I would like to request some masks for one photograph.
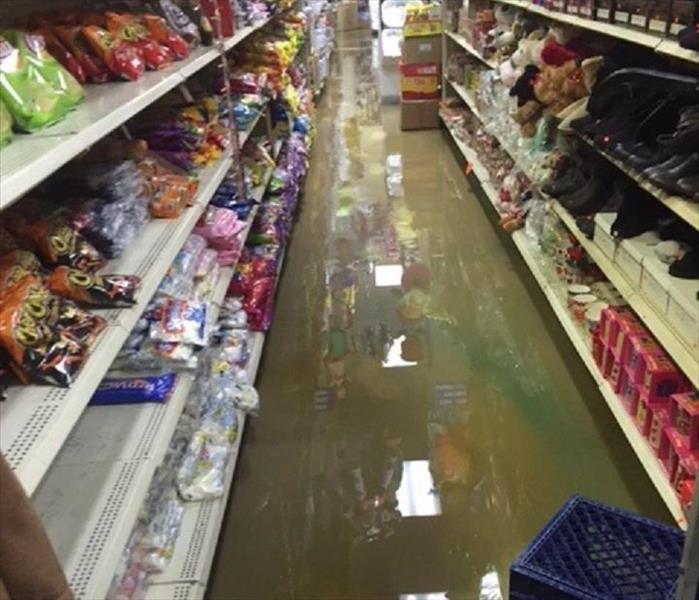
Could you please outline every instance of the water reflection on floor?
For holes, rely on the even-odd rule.
[[[304,200],[278,295],[275,320],[265,350],[259,384],[264,409],[248,428],[224,531],[220,541],[209,594],[215,600],[266,598],[384,598],[412,600],[470,599],[497,582],[506,594],[508,564],[559,506],[575,492],[668,521],[669,516],[598,393],[521,262],[494,231],[488,211],[471,190],[442,132],[400,133],[398,107],[380,103],[384,81],[369,37],[341,38],[334,73],[319,109],[317,137]],[[389,196],[386,181],[386,158],[394,153],[401,156],[403,195]]]

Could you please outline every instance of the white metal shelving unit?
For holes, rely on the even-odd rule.
[[[490,59],[486,59],[473,45],[469,43],[463,35],[457,33],[446,31],[446,35],[463,49],[492,69],[496,69],[498,65],[496,61]]]
[[[195,224],[232,164],[231,154],[226,154],[217,164],[203,171],[196,203],[175,220],[153,220],[147,224],[136,242],[120,258],[113,261],[104,269],[109,272],[137,274],[142,280],[137,303],[131,308],[100,311],[107,317],[109,325],[90,349],[90,355],[73,384],[67,388],[33,385],[10,388],[7,401],[0,403],[0,449],[29,495],[33,493],[84,410],[92,394],[107,371]]]
[[[498,2],[516,7],[552,20],[600,34],[653,49],[657,52],[676,58],[694,63],[699,64],[699,52],[688,50],[680,47],[676,41],[650,33],[641,31],[615,24],[599,21],[561,12],[551,11],[543,7],[532,3],[526,0],[494,0]]]
[[[0,210],[7,208],[33,187],[118,127],[209,64],[221,57],[221,50],[216,46],[195,49],[189,57],[161,71],[147,72],[136,82],[118,82],[85,86],[85,101],[62,121],[42,131],[15,137],[10,145],[0,150]],[[229,50],[266,25],[267,21],[243,28],[233,36],[221,42],[225,51]]]
[[[647,441],[636,427],[631,417],[626,412],[621,402],[601,374],[594,360],[585,334],[581,326],[574,321],[567,308],[565,285],[560,282],[550,261],[530,238],[521,229],[512,234],[512,240],[545,296],[571,342],[599,388],[601,394],[655,487],[680,527],[686,529],[687,521],[678,499],[661,465]],[[465,160],[472,165],[474,175],[478,178],[487,198],[495,209],[498,195],[490,181],[486,169],[480,162],[476,154],[447,127]]]

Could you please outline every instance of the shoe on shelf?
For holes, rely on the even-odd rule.
[[[654,230],[657,226],[660,218],[667,209],[653,197],[649,194],[637,187],[629,185],[625,190],[623,199],[615,220],[612,225],[611,230],[614,237],[625,239],[634,238],[648,231]]]
[[[667,240],[660,242],[653,247],[653,250],[657,258],[662,262],[669,265],[678,259],[682,257],[684,253],[688,250],[687,246],[681,242],[673,240]]]
[[[614,154],[627,165],[639,172],[651,167],[656,166],[665,161],[669,158],[665,152],[659,149],[654,149],[642,141],[637,143],[619,143],[615,148]]]
[[[556,198],[564,194],[568,194],[583,187],[590,177],[590,173],[586,171],[582,165],[573,165],[564,170],[559,176],[553,178],[542,186],[543,193]]]
[[[674,277],[691,280],[695,280],[699,279],[699,248],[696,247],[691,249],[680,258],[671,264],[669,268],[669,274]]]
[[[672,155],[664,161],[660,163],[645,169],[641,172],[641,177],[652,179],[657,174],[676,167],[683,163],[686,159],[686,155]]]
[[[685,196],[689,199],[694,201],[699,202],[699,175],[692,175],[681,178],[677,182],[677,189]]]
[[[588,239],[593,240],[594,234],[595,224],[594,217],[589,215],[578,217],[574,220],[579,229]]]
[[[650,180],[666,190],[671,192],[682,193],[682,189],[677,184],[680,179],[691,176],[699,175],[699,152],[694,153],[686,156],[685,160],[673,167],[666,169],[659,168],[650,178]],[[697,148],[699,148],[698,142]]]
[[[676,154],[695,152],[699,149],[699,105],[693,105],[683,108],[680,112],[680,117],[676,127],[671,133],[662,133],[656,137],[658,142],[669,153]]]

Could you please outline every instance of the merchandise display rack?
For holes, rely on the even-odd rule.
[[[668,480],[663,467],[644,437],[636,427],[631,416],[626,413],[622,404],[608,383],[602,376],[594,359],[583,330],[573,319],[568,311],[565,286],[558,277],[550,260],[533,241],[529,239],[522,229],[511,234],[513,242],[543,293],[579,356],[589,371],[616,420],[664,502],[680,527],[687,529],[687,519],[671,484]],[[498,193],[491,183],[486,170],[472,150],[465,144],[447,126],[448,130],[467,163],[471,165],[472,170],[490,203],[496,211]]]
[[[680,47],[677,41],[656,35],[615,24],[599,21],[561,12],[552,11],[541,6],[532,3],[526,0],[493,0],[500,3],[510,5],[540,16],[575,27],[585,29],[592,32],[653,49],[657,52],[665,55],[693,63],[699,64],[699,52],[685,49]]]

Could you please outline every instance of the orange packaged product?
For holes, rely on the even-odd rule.
[[[68,323],[72,328],[81,327],[76,333],[83,333],[90,327],[93,332],[104,327],[104,320],[98,317],[90,322],[84,315],[73,311],[73,306],[65,305],[45,288],[37,277],[29,275],[8,290],[4,290],[0,303],[0,343],[11,359],[11,367],[23,382],[33,381],[62,386],[69,386],[86,357],[86,345],[68,330],[62,331],[61,324]]]
[[[109,308],[127,307],[135,303],[135,295],[140,285],[140,277],[129,275],[103,275],[87,273],[79,270],[66,267],[57,267],[46,279],[46,283],[50,291],[58,296],[70,299],[80,303],[98,307]]]
[[[166,46],[160,44],[152,37],[147,28],[132,15],[127,13],[118,13],[109,11],[105,13],[107,30],[118,40],[131,46],[137,50],[144,60],[146,67],[150,70],[158,70],[171,64],[174,59],[174,52]]]

